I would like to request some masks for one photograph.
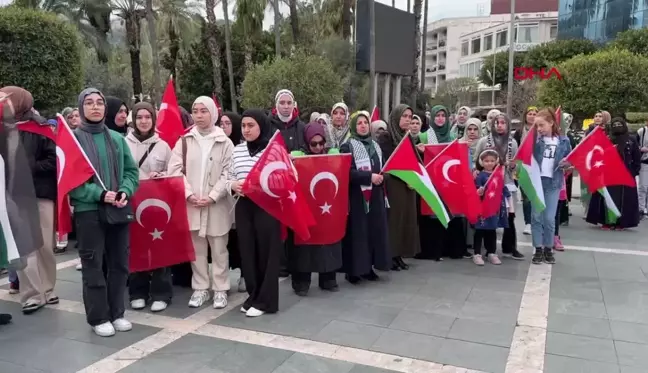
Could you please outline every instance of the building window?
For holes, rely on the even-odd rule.
[[[480,53],[481,49],[481,39],[479,38],[475,39],[474,38],[471,42],[471,54]]]
[[[505,46],[508,44],[508,30],[502,30],[497,32],[496,37],[496,47],[500,47]]]
[[[555,40],[557,37],[558,30],[558,26],[556,24],[552,24],[550,27],[550,38],[551,40]]]
[[[489,34],[485,36],[484,35],[483,45],[484,43],[483,49],[484,51],[488,51],[492,49],[493,47],[493,34]]]
[[[467,77],[468,75],[468,64],[463,64],[461,65],[460,66],[460,76],[463,77]]]
[[[516,29],[516,43],[536,43],[540,41],[539,34],[539,27],[536,23],[536,25],[519,25]]]
[[[467,41],[463,42],[462,41],[461,51],[461,55],[464,56],[468,55],[469,53],[469,42]]]
[[[468,63],[460,65],[460,76],[463,77],[468,77],[475,78],[479,77],[481,71],[482,63],[481,61],[476,61],[474,62]]]

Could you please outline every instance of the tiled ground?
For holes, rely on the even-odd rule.
[[[451,372],[536,373],[614,372],[623,373],[648,372],[648,235],[645,226],[630,232],[603,232],[587,226],[580,217],[581,210],[575,204],[571,226],[563,229],[563,241],[573,249],[558,255],[558,263],[547,271],[552,285],[543,294],[530,285],[529,260],[520,262],[505,260],[502,266],[475,267],[470,260],[447,260],[443,262],[413,261],[411,270],[383,275],[380,282],[352,286],[340,278],[341,292],[333,294],[322,292],[314,286],[307,298],[294,296],[288,280],[280,283],[280,313],[253,319],[247,318],[237,310],[244,295],[231,294],[228,310],[216,311],[208,307],[190,310],[186,305],[191,291],[177,288],[173,304],[162,314],[129,311],[128,317],[135,322],[134,330],[107,339],[94,336],[85,322],[81,300],[80,273],[74,269],[75,252],[57,258],[62,268],[58,273],[57,292],[63,302],[57,307],[50,307],[30,316],[21,315],[17,298],[7,294],[6,286],[0,287],[0,311],[13,313],[15,319],[11,325],[0,327],[0,373],[60,372],[65,373],[151,372],[224,373],[375,373],[398,372],[423,373]],[[527,321],[521,319],[524,299],[540,309],[540,326],[531,323],[531,330],[540,333],[540,346],[519,337]],[[510,363],[525,353],[536,369],[516,368]],[[521,234],[523,223],[520,216],[518,224],[521,250],[529,254],[528,237]],[[619,250],[631,250],[634,255],[621,255]],[[239,274],[232,272],[233,286]],[[542,271],[533,274],[542,280]],[[617,253],[603,252],[613,248]]]

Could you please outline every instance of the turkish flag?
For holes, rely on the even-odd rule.
[[[218,111],[218,114],[216,115],[220,116],[223,115],[223,110],[221,105],[216,95],[214,94],[213,93],[212,98]]]
[[[16,128],[21,131],[28,132],[44,136],[55,142],[56,142],[56,137],[52,128],[49,124],[40,124],[35,121],[31,120],[30,121],[19,123]]]
[[[450,211],[454,215],[465,215],[469,222],[476,223],[481,212],[481,204],[474,184],[474,180],[471,171],[468,147],[466,143],[461,143],[455,140],[443,150],[430,162],[425,166],[430,176],[434,185]],[[422,211],[424,206],[431,211],[428,205],[422,201]]]
[[[176,176],[144,180],[141,180],[137,191],[131,198],[130,202],[135,212],[136,221],[130,224],[130,249],[129,268],[131,273],[151,270],[170,266],[181,263],[195,261],[195,255],[189,227],[186,202],[185,197],[184,180],[182,176]]]
[[[157,117],[157,123],[156,130],[158,133],[160,138],[166,142],[173,149],[177,141],[185,132],[178,104],[172,77],[170,78],[165,89],[159,111]]]
[[[250,171],[242,187],[242,193],[283,224],[294,231],[302,240],[308,240],[310,236],[309,227],[315,225],[315,221],[301,189],[298,184],[296,171],[286,150],[286,145],[278,130],[268,144],[262,155]]]
[[[448,144],[433,144],[427,145],[426,143],[423,158],[423,165],[429,165],[430,162],[448,146]],[[434,216],[433,211],[425,201],[421,201],[420,209],[422,215],[430,216]],[[430,176],[431,180],[434,182],[432,174],[426,166],[426,170]]]
[[[582,140],[566,158],[566,161],[573,165],[578,171],[582,182],[586,184],[590,190],[598,190],[604,187],[610,186],[621,185],[632,187],[636,186],[635,180],[630,173],[620,156],[615,145],[610,141],[601,128],[597,126],[589,135]]]
[[[380,111],[378,107],[379,106],[374,106],[374,107],[371,114],[371,122],[373,123],[374,121],[381,120],[380,115]]]
[[[294,164],[299,176],[299,184],[317,224],[309,227],[310,238],[305,240],[297,236],[295,240],[295,244],[318,245],[333,244],[341,241],[345,234],[348,212],[349,178],[352,158],[350,154],[342,154],[338,155],[320,155],[295,157]]]
[[[68,199],[68,193],[90,179],[95,174],[95,170],[86,156],[72,131],[62,116],[58,113],[57,118],[56,149],[57,163],[57,181],[58,185],[57,198],[57,231],[60,235],[68,233],[72,231],[70,206]]]
[[[503,196],[503,188],[505,187],[504,180],[504,168],[502,165],[498,165],[485,184],[481,205],[481,216],[484,218],[488,218],[499,214]]]

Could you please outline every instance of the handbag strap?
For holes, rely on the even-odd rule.
[[[187,149],[187,141],[185,137],[181,137],[182,153],[182,169],[181,171],[183,175],[186,175],[186,169]]]
[[[152,143],[147,150],[140,160],[138,166],[140,168],[141,168],[143,164],[154,147],[155,147],[156,143]]]

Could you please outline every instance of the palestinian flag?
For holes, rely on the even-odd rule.
[[[606,220],[607,224],[614,224],[618,219],[621,215],[620,211],[613,200],[606,187],[605,187],[598,190],[598,193],[603,196],[606,208]]]
[[[440,197],[432,183],[429,175],[421,163],[415,150],[414,145],[408,132],[401,141],[383,167],[382,173],[387,173],[401,179],[421,196],[430,207],[443,226],[447,228],[450,217]]]
[[[537,136],[537,131],[534,125],[522,142],[514,159],[517,164],[519,185],[525,194],[529,199],[534,209],[539,212],[545,210],[545,205],[544,196],[541,179],[541,173],[540,166],[533,156],[534,147]]]

